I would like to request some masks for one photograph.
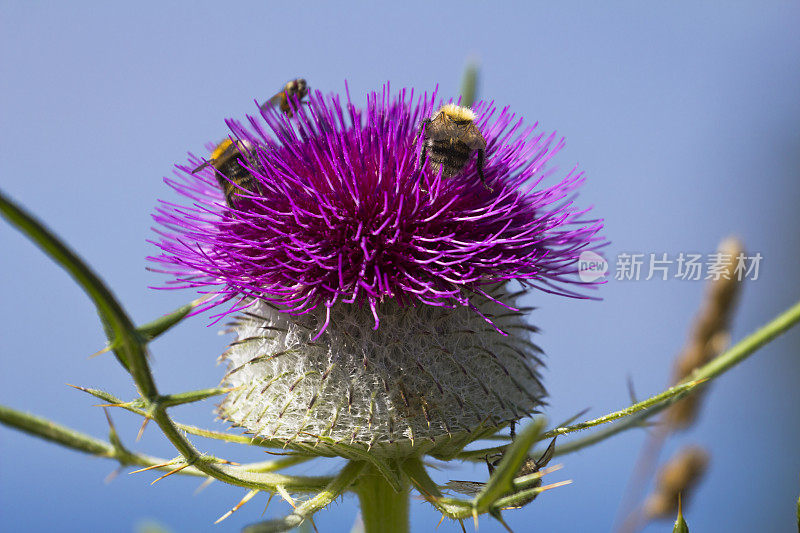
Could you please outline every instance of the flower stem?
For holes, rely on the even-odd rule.
[[[374,467],[370,466],[359,479],[356,489],[361,508],[361,514],[365,533],[407,533],[409,529],[409,488],[407,483],[403,480],[401,492],[396,492],[383,476]]]
[[[800,301],[793,306],[719,356],[703,366],[697,369],[681,383],[660,394],[616,412],[604,416],[594,420],[562,428],[557,428],[544,434],[545,438],[559,434],[564,434],[588,428],[619,419],[642,410],[655,408],[662,409],[681,397],[697,388],[703,387],[709,382],[745,359],[767,343],[784,333],[800,321]],[[654,414],[655,410],[649,413]]]
[[[794,305],[714,359],[697,369],[682,382],[656,395],[622,409],[592,420],[564,427],[559,427],[546,432],[539,436],[541,440],[590,428],[611,422],[620,421],[615,424],[580,439],[560,445],[556,449],[555,456],[573,452],[606,439],[626,429],[641,426],[646,420],[687,395],[698,390],[754,353],[760,348],[787,331],[800,322],[800,301]],[[507,445],[461,452],[457,457],[463,460],[480,460],[484,455],[502,452],[506,449]],[[534,454],[541,453],[542,449]]]

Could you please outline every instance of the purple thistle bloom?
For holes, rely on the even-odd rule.
[[[228,119],[232,139],[253,150],[251,157],[239,161],[254,176],[253,187],[235,186],[233,207],[227,205],[213,166],[191,173],[202,161],[191,155],[188,166],[177,165],[177,179],[164,179],[169,185],[192,202],[190,207],[163,201],[153,217],[166,231],[159,231],[161,255],[149,258],[175,277],[166,287],[190,287],[216,296],[195,312],[200,312],[226,301],[233,304],[215,317],[237,312],[259,298],[292,315],[302,315],[321,306],[327,307],[327,328],[331,307],[338,302],[369,306],[378,328],[378,303],[390,297],[402,305],[469,306],[473,294],[488,295],[481,287],[514,279],[547,292],[585,298],[571,287],[585,284],[576,277],[578,254],[604,244],[598,234],[603,221],[585,219],[586,211],[573,206],[574,191],[583,182],[583,173],[573,169],[558,184],[539,188],[542,180],[552,173],[545,165],[564,145],[564,141],[535,131],[506,108],[498,111],[492,102],[480,102],[474,107],[475,123],[487,142],[484,173],[491,192],[484,188],[478,178],[475,156],[458,175],[448,178],[419,163],[423,137],[417,134],[422,120],[435,113],[436,93],[415,98],[412,90],[392,95],[387,84],[381,92],[368,94],[366,111],[333,95],[311,94],[308,106],[298,106],[292,119],[273,109],[262,110],[260,118],[248,117],[247,125]]]

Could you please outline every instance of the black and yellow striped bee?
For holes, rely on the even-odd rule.
[[[209,159],[194,169],[191,173],[195,173],[209,166],[213,166],[216,172],[216,178],[225,195],[226,201],[229,207],[234,207],[234,196],[236,192],[241,190],[256,191],[258,184],[249,169],[240,162],[244,159],[247,163],[254,158],[253,147],[248,141],[233,141],[229,138],[219,143],[212,152]]]
[[[224,192],[227,204],[231,208],[235,207],[234,202],[235,193],[243,189],[253,192],[258,192],[258,182],[247,167],[242,164],[242,160],[252,167],[255,161],[254,147],[247,141],[233,141],[228,138],[219,143],[212,152],[209,159],[194,169],[191,173],[195,173],[212,165],[216,171],[217,181]],[[283,89],[260,106],[262,110],[275,106],[279,107],[281,111],[289,117],[293,116],[292,104],[302,100],[308,93],[308,87],[305,79],[297,78],[286,83]]]
[[[425,135],[420,160],[420,166],[425,164],[426,156],[432,170],[437,173],[441,170],[443,177],[448,178],[453,177],[463,170],[474,153],[477,153],[477,172],[484,186],[491,191],[491,188],[487,185],[483,170],[485,159],[486,140],[475,124],[475,114],[471,109],[453,104],[446,104],[430,118],[423,120],[420,126],[418,135]]]

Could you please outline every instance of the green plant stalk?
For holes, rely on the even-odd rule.
[[[352,484],[358,480],[359,476],[366,466],[366,463],[359,461],[350,461],[331,481],[323,490],[310,499],[297,506],[290,515],[281,519],[269,521],[249,526],[244,529],[243,533],[270,533],[280,531],[285,531],[298,526],[306,520],[310,520],[315,513],[323,509],[350,488]]]
[[[143,339],[148,343],[163,334],[181,321],[200,303],[206,299],[206,297],[201,297],[190,303],[182,306],[175,310],[152,321],[136,327],[136,330]],[[119,347],[117,343],[108,342],[105,348],[94,355],[97,355],[114,350]]]
[[[256,437],[226,433],[175,422],[177,428],[191,435],[240,444],[259,446],[259,447],[282,448],[285,443],[281,441],[274,441],[260,437]],[[124,401],[110,393],[97,389],[93,389],[72,385],[75,388],[105,401],[115,407],[121,408],[144,417],[149,416],[144,408],[145,402],[140,398],[127,402]]]
[[[41,248],[52,259],[72,276],[94,303],[106,330],[108,341],[119,361],[132,377],[145,404],[144,409],[159,426],[165,435],[184,458],[186,464],[193,466],[205,474],[223,482],[247,488],[273,492],[280,486],[297,490],[307,490],[318,483],[313,479],[309,485],[298,476],[239,472],[227,465],[220,465],[216,459],[205,457],[187,440],[167,414],[166,407],[158,402],[159,394],[147,360],[146,339],[138,332],[122,306],[99,278],[81,259],[42,224],[0,192],[0,213]]]
[[[142,361],[145,357],[143,340],[120,305],[106,286],[81,259],[42,224],[0,192],[0,213],[14,226],[27,236],[60,266],[66,270],[84,290],[95,305],[102,321],[113,334],[110,338],[119,341],[119,347],[115,352],[120,363],[137,378],[137,384],[141,383],[145,390],[140,390],[143,396],[148,396],[154,386],[151,375],[140,365],[133,365],[132,360],[137,354]]]
[[[359,477],[355,490],[359,500],[365,533],[407,533],[409,529],[409,487],[404,479],[401,490],[397,493],[378,470],[371,466]]]
[[[77,451],[101,457],[117,460],[121,465],[154,466],[169,463],[168,459],[130,452],[120,447],[116,447],[108,442],[101,440],[35,415],[15,410],[6,406],[0,405],[0,422],[8,426]],[[200,471],[194,468],[186,468],[179,472],[184,475],[206,477]],[[167,471],[172,470],[175,466],[164,466],[157,469]]]
[[[548,431],[539,436],[541,440],[582,430],[623,419],[622,421],[608,428],[586,437],[557,447],[555,454],[560,455],[573,452],[612,436],[628,428],[639,426],[648,418],[658,413],[676,401],[698,390],[754,353],[760,348],[787,331],[800,322],[800,301],[708,363],[698,368],[682,382],[654,396],[623,409],[592,420]],[[480,460],[487,454],[503,452],[506,445],[463,452],[456,457],[463,460]]]
[[[161,465],[153,470],[170,471],[181,464],[180,460],[171,460],[133,452],[126,449],[119,443],[113,443],[104,441],[41,417],[0,405],[0,423],[32,435],[83,453],[118,461],[122,466],[142,466],[147,467]],[[297,455],[277,460],[240,464],[235,467],[245,472],[262,473],[272,472],[313,459],[311,456]],[[332,478],[328,476],[320,476],[316,478],[306,478],[306,492],[314,492],[325,486]],[[208,477],[195,467],[188,467],[176,472],[176,474],[202,477]],[[303,492],[294,486],[289,485],[292,490]],[[308,483],[313,479],[317,479],[315,483]]]

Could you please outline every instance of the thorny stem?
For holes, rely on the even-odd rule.
[[[314,514],[328,506],[346,491],[358,480],[367,463],[358,461],[350,461],[330,482],[324,489],[313,497],[294,508],[291,514],[283,518],[249,526],[244,529],[242,533],[271,533],[277,531],[285,531],[300,525],[306,520],[311,520]]]
[[[122,365],[131,375],[145,404],[145,409],[189,465],[193,466],[205,474],[223,482],[252,489],[275,491],[279,485],[287,489],[302,490],[310,487],[297,476],[238,472],[233,466],[214,464],[205,457],[186,439],[167,414],[165,405],[159,401],[159,394],[147,360],[146,338],[138,332],[122,306],[95,273],[71,250],[37,220],[0,193],[0,212],[15,226],[38,245],[46,254],[69,273],[93,301],[104,324],[110,345]]]
[[[84,434],[41,417],[19,411],[0,405],[0,422],[30,434],[75,450],[93,455],[117,460],[121,465],[153,466],[168,463],[169,460],[131,452],[105,441]],[[186,475],[203,476],[201,472],[194,468],[186,468],[179,473]],[[160,467],[161,470],[170,470],[174,467]]]
[[[320,479],[326,484],[346,479],[360,463],[352,462],[335,478],[308,478],[249,472],[235,466],[220,464],[217,459],[204,456],[186,439],[167,413],[167,404],[158,393],[147,359],[147,342],[174,324],[154,329],[151,336],[137,329],[121,305],[106,286],[86,264],[39,222],[0,193],[0,212],[74,278],[94,303],[105,327],[109,342],[118,360],[131,375],[141,395],[142,411],[149,414],[184,458],[185,462],[198,472],[227,483],[257,490],[276,491],[320,491]],[[800,321],[800,302],[707,364],[697,369],[683,382],[659,394],[621,410],[583,423],[557,428],[541,435],[541,440],[628,418],[611,427],[585,439],[583,445],[591,444],[634,425],[640,425],[644,419],[660,411],[678,399],[694,391],[731,368]],[[396,492],[383,475],[369,465],[369,471],[359,479],[356,489],[360,499],[366,532],[383,531],[389,533],[408,531],[408,485],[404,479],[400,492]],[[81,434],[37,417],[2,407],[0,421],[28,432],[81,451],[116,458],[121,462],[138,458],[150,466],[156,459],[132,454],[117,446]],[[472,514],[473,510],[463,509],[463,502],[444,498],[439,501],[442,508],[454,505],[450,515],[456,518],[455,507]],[[472,459],[476,452],[482,454],[504,450],[504,446],[491,449],[466,452],[457,458]],[[319,503],[326,502],[326,496],[321,494]],[[580,448],[575,441],[570,451]],[[190,467],[181,471],[191,473]]]
[[[281,448],[285,443],[271,440],[260,437],[240,435],[211,430],[177,422],[175,424],[180,430],[192,435],[240,444],[272,448]],[[125,402],[112,394],[98,389],[93,389],[71,385],[75,388],[105,401],[114,406],[142,416],[147,417],[148,415],[147,411],[143,408],[144,404],[140,398],[129,402]]]
[[[641,425],[644,420],[658,413],[679,399],[701,387],[742,361],[766,344],[784,333],[800,321],[800,301],[765,325],[705,365],[698,368],[683,382],[668,389],[661,393],[623,409],[592,420],[564,427],[555,428],[542,434],[541,440],[586,429],[625,418],[619,423],[578,440],[557,447],[555,454],[560,455],[572,452],[605,439],[626,429]],[[506,446],[495,447],[463,452],[456,457],[467,460],[478,460],[488,453],[502,452]]]
[[[0,422],[8,426],[77,451],[118,461],[122,466],[153,466],[160,465],[157,470],[170,471],[182,462],[132,452],[121,446],[91,436],[41,417],[0,405]],[[238,469],[248,472],[271,472],[301,463],[313,458],[308,456],[297,455],[281,459],[237,465]],[[310,492],[318,490],[331,480],[330,476],[322,476],[315,478],[306,478],[307,481],[317,479],[315,486],[307,483]],[[175,473],[198,477],[208,477],[196,468],[188,467]]]
[[[9,200],[0,191],[0,211],[7,220],[32,240],[59,265],[66,270],[85,291],[95,305],[111,342],[118,342],[118,348],[115,352],[119,361],[134,377],[143,397],[150,397],[156,389],[147,366],[140,363],[145,360],[145,346],[140,334],[136,330],[126,313],[108,288],[78,256],[32,216]]]

